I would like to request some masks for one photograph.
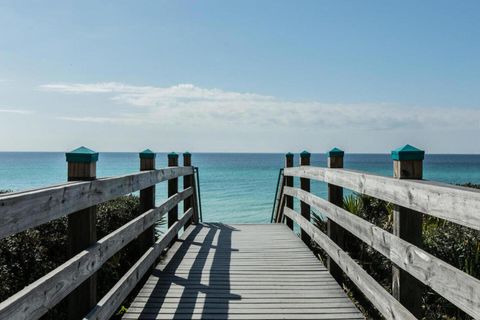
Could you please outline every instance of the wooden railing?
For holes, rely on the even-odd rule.
[[[386,319],[415,319],[420,316],[418,306],[421,302],[421,290],[411,283],[417,281],[429,287],[475,319],[480,319],[480,280],[475,278],[421,249],[421,242],[412,244],[406,234],[412,230],[421,230],[421,219],[419,225],[407,225],[411,230],[399,232],[400,226],[406,228],[403,220],[417,214],[425,214],[450,221],[480,231],[480,191],[473,189],[422,180],[405,180],[398,176],[398,168],[416,167],[421,169],[421,159],[394,159],[395,177],[387,177],[339,168],[328,168],[308,166],[302,166],[284,169],[284,177],[295,177],[320,181],[339,188],[344,188],[395,204],[393,234],[343,209],[341,203],[334,200],[331,193],[339,191],[329,187],[329,201],[300,188],[284,185],[282,192],[282,203],[276,213],[275,222],[292,220],[319,246],[323,249],[331,260],[347,275]],[[335,224],[341,229],[346,230],[390,260],[399,272],[393,272],[393,296],[379,284],[355,261],[344,250],[341,239],[330,230],[326,234],[312,224],[309,219],[284,204],[287,197],[293,197],[328,217],[328,221]],[[405,288],[409,290],[402,295],[397,293]],[[412,301],[412,296],[419,301]],[[329,162],[333,160],[331,155]]]
[[[147,171],[116,177],[77,182],[70,182],[60,185],[22,192],[10,193],[0,196],[0,239],[62,217],[75,215],[88,216],[93,212],[96,205],[123,195],[132,193],[140,190],[140,207],[149,209],[126,224],[102,238],[82,248],[63,264],[23,289],[0,304],[0,319],[38,319],[65,298],[71,297],[80,286],[93,279],[93,286],[96,287],[94,275],[106,261],[135,239],[139,239],[163,217],[169,214],[169,229],[156,241],[152,237],[145,242],[143,255],[103,298],[97,302],[94,288],[87,289],[80,298],[80,307],[73,303],[69,308],[68,319],[108,319],[118,308],[177,235],[181,228],[198,220],[196,185],[194,178],[194,169],[191,165],[188,154],[184,154],[184,167],[173,166],[168,168],[155,169],[154,154],[151,153],[141,159],[141,170],[150,167]],[[69,176],[87,172],[89,177],[95,179],[95,165],[97,157],[92,157],[85,159],[74,157],[69,162]],[[154,185],[164,181],[176,181],[183,176],[185,188],[178,192],[176,182],[174,187],[169,187],[169,198],[159,205],[155,206]],[[95,226],[93,221],[93,226],[87,224],[69,225],[69,230],[74,229],[77,234],[94,232]],[[178,220],[176,207],[184,200],[184,215]],[[176,154],[170,154],[168,158],[177,158]],[[70,238],[70,243],[78,240]],[[92,166],[85,171],[86,166]]]

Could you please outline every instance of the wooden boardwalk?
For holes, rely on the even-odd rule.
[[[363,319],[362,315],[331,276],[323,265],[297,236],[285,224],[240,224],[230,225],[214,223],[204,223],[189,227],[168,251],[164,259],[155,269],[125,314],[123,319]]]

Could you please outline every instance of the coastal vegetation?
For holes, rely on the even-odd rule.
[[[0,301],[3,301],[36,280],[68,260],[67,251],[67,218],[61,218],[0,240],[0,282],[3,286],[0,290]],[[139,215],[140,211],[139,197],[134,195],[127,195],[104,203],[97,206],[97,239],[101,238],[120,227]],[[102,266],[97,275],[99,297],[103,296],[138,259],[139,253],[134,241],[111,258]],[[41,319],[66,319],[66,301],[63,301]],[[9,192],[5,190],[0,193]]]
[[[480,278],[480,232],[457,224],[426,215],[424,215],[423,226],[423,244],[426,251],[476,278]],[[346,239],[346,251],[378,282],[391,293],[392,267],[390,260],[357,238],[347,232]],[[344,209],[392,233],[393,217],[393,205],[384,201],[368,196],[357,194],[351,194],[344,197],[343,204]],[[424,319],[464,320],[473,319],[429,288],[425,288],[422,304]],[[367,318],[378,319],[382,317],[347,277],[344,277],[344,288],[355,301],[357,305],[364,313]],[[319,214],[312,212],[315,225],[326,233],[327,227],[326,221]],[[325,262],[326,256],[318,246],[314,249]],[[462,186],[480,189],[480,185],[468,183]]]

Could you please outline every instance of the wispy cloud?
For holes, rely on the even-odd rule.
[[[34,112],[30,110],[26,110],[10,108],[0,107],[0,113],[4,113],[21,114],[26,115],[31,114]]]
[[[72,94],[103,94],[116,103],[133,107],[132,112],[114,117],[61,117],[65,120],[98,123],[115,123],[135,125],[144,124],[160,124],[183,123],[189,125],[223,125],[296,127],[349,128],[382,130],[409,127],[422,128],[480,128],[480,110],[472,108],[431,108],[393,105],[381,103],[361,104],[334,104],[315,101],[289,101],[265,95],[202,88],[191,84],[181,84],[168,87],[136,86],[113,82],[78,84],[47,84],[40,86],[40,90]]]

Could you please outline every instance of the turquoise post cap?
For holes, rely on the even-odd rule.
[[[80,147],[70,152],[66,152],[66,161],[69,162],[86,163],[90,163],[98,161],[98,159],[99,153],[87,148],[83,146]]]
[[[168,158],[178,158],[178,154],[174,152],[172,152],[168,154]]]
[[[418,149],[408,144],[404,146],[394,150],[391,153],[391,158],[398,161],[405,160],[422,160],[424,159],[425,151]]]
[[[285,157],[290,158],[290,157],[293,158],[294,156],[294,154],[290,152],[289,152],[285,154]]]
[[[156,153],[149,149],[147,149],[139,153],[140,160],[141,159],[154,159],[156,157]]]
[[[300,155],[302,157],[310,157],[311,154],[307,151],[305,150],[301,152]]]
[[[191,156],[191,153],[187,151],[182,154],[185,156]]]
[[[334,148],[327,152],[328,157],[344,157],[344,151],[341,150],[341,149],[334,147]]]

